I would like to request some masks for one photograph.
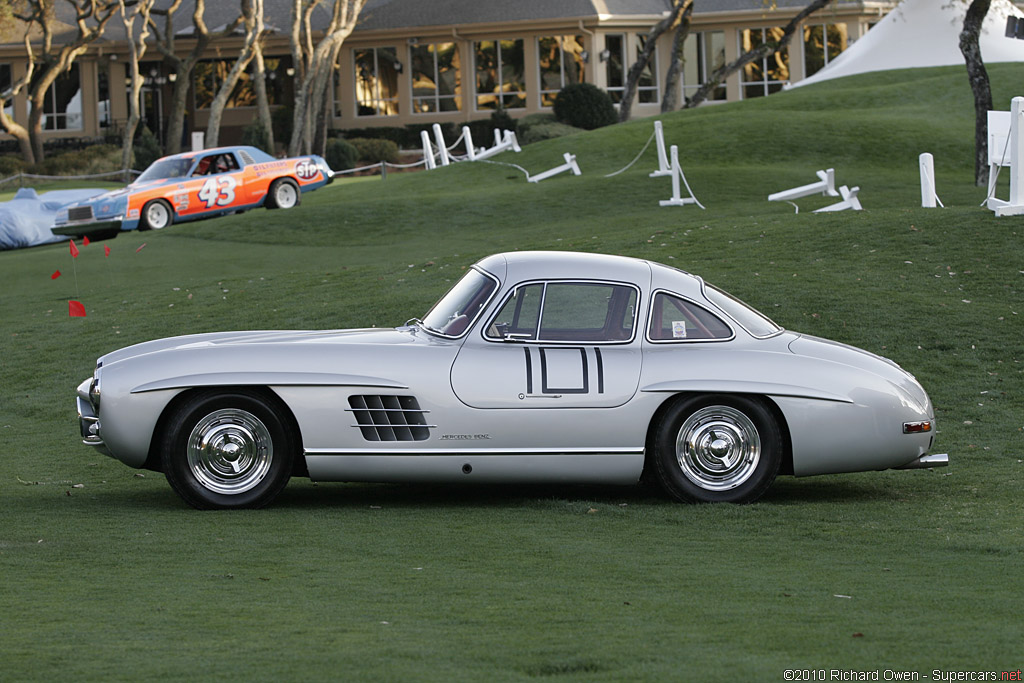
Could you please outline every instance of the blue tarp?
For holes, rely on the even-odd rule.
[[[20,248],[68,239],[68,236],[54,235],[51,230],[57,211],[64,206],[104,193],[103,189],[54,190],[41,195],[31,188],[20,188],[13,199],[7,202],[0,202],[0,250]]]

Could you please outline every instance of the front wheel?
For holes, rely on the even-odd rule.
[[[780,430],[775,418],[760,400],[737,396],[710,395],[689,397],[678,401],[663,414],[656,429],[653,457],[653,465],[660,484],[671,497],[684,502],[718,502],[749,503],[760,497],[769,487],[778,473],[783,448]]]
[[[161,444],[162,468],[170,485],[185,502],[199,509],[258,508],[269,504],[285,487],[292,471],[298,440],[288,422],[274,405],[258,394],[240,391],[203,392],[190,398],[176,410],[169,423]]]
[[[271,209],[288,209],[297,206],[300,202],[300,192],[296,182],[289,178],[279,178],[270,185],[268,192],[268,197],[266,203],[267,207]]]
[[[171,207],[165,200],[159,199],[148,202],[143,208],[139,226],[141,230],[159,230],[169,226],[173,223],[174,215]]]

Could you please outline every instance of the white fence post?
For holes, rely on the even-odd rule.
[[[649,174],[649,177],[659,177],[672,174],[673,171],[669,164],[666,154],[662,123],[659,119],[654,122],[655,131],[656,145],[659,166],[657,170]]]
[[[426,169],[431,170],[436,168],[433,151],[428,134],[425,130],[421,130],[421,141],[423,148],[423,153]]]
[[[937,196],[935,186],[934,163],[933,155],[929,153],[923,153],[919,155],[919,161],[921,188],[921,206],[924,208],[935,208],[937,200],[941,204]]]
[[[202,151],[205,145],[205,131],[196,131],[191,133],[191,144],[193,152]]]
[[[689,186],[678,160],[678,146],[672,145],[670,149],[671,162],[670,171],[672,175],[672,198],[668,200],[663,200],[659,201],[659,206],[682,206],[688,204],[697,204],[701,209],[705,208],[696,198],[693,194],[692,190]],[[681,195],[681,182],[686,186],[689,196],[684,199]]]
[[[463,139],[469,160],[471,161],[475,160],[475,150],[473,146],[473,142],[471,132],[468,126],[463,126],[462,130],[463,132]]]
[[[575,155],[568,153],[564,153],[565,164],[558,166],[536,175],[527,177],[529,182],[535,183],[563,172],[571,170],[575,176],[580,176],[581,172],[577,164]]]
[[[440,124],[434,123],[432,127],[438,151],[441,166],[448,166],[450,162],[445,141],[443,135]]]
[[[993,160],[998,161],[1000,165],[1009,167],[1010,177],[1010,194],[1008,202],[994,198],[995,180],[990,178],[990,189],[987,207],[995,212],[995,216],[1024,215],[1024,135],[1022,129],[1024,125],[1024,97],[1014,97],[1011,102],[1008,142],[1004,143],[1007,152],[1004,156],[1000,151],[989,149],[991,170]],[[989,132],[990,146],[993,135]],[[992,117],[990,115],[989,120],[991,124]]]

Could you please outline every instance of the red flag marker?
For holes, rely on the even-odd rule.
[[[83,246],[88,246],[90,243],[88,236],[83,236]]]
[[[136,253],[138,253],[147,246],[147,243],[144,243],[136,249]]]
[[[51,275],[51,279],[54,280],[60,277],[61,275],[61,270],[57,270]]]
[[[84,305],[79,301],[69,300],[69,317],[86,317],[86,313]]]
[[[105,256],[108,257],[109,257],[111,251],[109,246],[105,245],[104,248]]]
[[[73,258],[77,258],[79,254],[79,250],[72,239],[69,243],[70,245],[70,253]]]

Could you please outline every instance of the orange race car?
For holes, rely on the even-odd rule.
[[[314,155],[279,160],[254,147],[236,146],[203,150],[164,157],[156,161],[131,184],[122,189],[103,194],[62,208],[56,216],[53,233],[58,235],[87,236],[93,239],[116,236],[119,231],[137,229],[161,229],[175,223],[212,217],[259,207],[288,209],[298,205],[302,193],[320,188],[332,181],[333,173],[323,158]]]

